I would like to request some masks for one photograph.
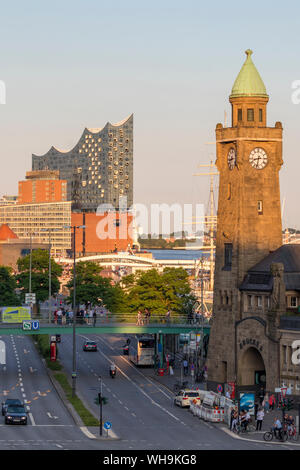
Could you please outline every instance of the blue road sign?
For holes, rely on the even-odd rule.
[[[38,330],[39,328],[39,321],[35,320],[33,321],[32,322],[32,330]]]
[[[107,430],[111,429],[112,425],[111,423],[107,421],[108,422],[103,423],[105,424],[103,425],[106,430]]]
[[[222,385],[218,385],[217,389],[219,393],[221,393],[223,389]]]

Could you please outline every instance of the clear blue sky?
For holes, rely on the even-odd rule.
[[[7,105],[0,105],[1,194],[16,194],[18,181],[24,178],[26,170],[31,169],[31,153],[43,154],[53,145],[62,149],[70,149],[76,143],[85,127],[102,127],[107,121],[117,122],[133,112],[135,120],[135,202],[208,203],[208,179],[191,176],[198,171],[197,165],[208,161],[215,153],[215,147],[205,143],[213,140],[216,122],[223,122],[225,109],[230,116],[228,97],[234,81],[245,59],[244,51],[249,47],[254,51],[253,59],[264,81],[270,96],[268,124],[273,126],[276,120],[282,121],[284,128],[284,167],[281,172],[281,192],[285,202],[284,225],[300,227],[299,207],[300,185],[299,129],[300,107],[291,103],[291,83],[300,78],[300,4],[296,1],[230,1],[202,2],[198,0],[153,0],[149,2],[133,0],[116,0],[112,2],[84,0],[40,2],[29,1],[2,2],[0,20],[0,80],[5,81],[7,89]]]

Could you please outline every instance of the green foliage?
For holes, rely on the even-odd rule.
[[[12,268],[4,266],[0,266],[0,306],[19,306],[21,305],[19,297],[16,295],[15,290],[17,286],[15,277],[12,274]]]
[[[130,283],[127,283],[126,303],[129,311],[133,311],[142,310],[146,308],[150,310],[151,313],[156,314],[164,313],[168,310],[178,313],[187,313],[196,300],[191,291],[187,272],[181,268],[165,268],[162,274],[155,269],[150,270],[146,272],[137,272],[134,276],[134,282],[130,278]]]
[[[31,287],[31,291],[36,294],[37,302],[41,301],[42,302],[49,298],[49,254],[47,250],[38,249],[32,251]],[[29,291],[30,263],[30,254],[22,258],[19,258],[17,263],[19,272],[17,276],[18,287],[23,288],[23,293],[22,297],[25,297],[25,293]],[[53,295],[59,292],[60,284],[58,279],[62,272],[62,267],[51,258],[51,291]]]
[[[83,304],[87,305],[89,301],[93,305],[103,305],[112,312],[118,311],[119,312],[123,311],[124,307],[124,294],[120,286],[113,286],[110,279],[102,277],[101,274],[102,268],[96,263],[91,261],[81,262],[76,263],[76,304]],[[70,295],[68,300],[71,304],[73,301],[73,277],[67,285],[70,290]]]

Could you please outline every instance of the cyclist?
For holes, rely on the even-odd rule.
[[[295,423],[294,419],[292,415],[291,415],[287,417],[287,430],[289,434],[293,431],[295,424]]]
[[[282,424],[279,418],[277,416],[274,421],[274,427],[272,429],[274,433],[275,437],[277,437],[281,439],[279,440],[283,440],[282,433]]]

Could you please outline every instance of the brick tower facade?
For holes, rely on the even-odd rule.
[[[243,385],[254,385],[254,372],[266,370],[267,379],[272,376],[268,374],[268,366],[277,354],[277,337],[276,328],[272,330],[266,314],[258,313],[249,318],[244,308],[244,300],[239,288],[248,270],[276,249],[282,245],[282,233],[279,176],[279,171],[282,165],[282,126],[279,121],[272,127],[267,127],[267,104],[269,99],[264,85],[251,59],[252,51],[248,50],[246,60],[235,82],[229,100],[232,106],[232,126],[227,128],[220,124],[216,125],[216,164],[220,174],[219,191],[214,293],[213,317],[208,354],[208,379],[212,386],[217,383],[240,382],[238,367],[245,359],[240,357],[248,348],[239,347],[242,344],[251,345],[245,367],[250,370],[247,380],[244,374]],[[253,364],[253,371],[251,371],[251,360]]]

